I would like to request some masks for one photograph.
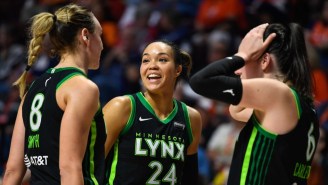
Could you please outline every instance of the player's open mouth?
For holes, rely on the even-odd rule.
[[[150,80],[154,80],[162,78],[161,77],[161,75],[157,74],[152,74],[154,73],[150,74],[146,77]]]

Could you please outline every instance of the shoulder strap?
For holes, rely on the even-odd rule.
[[[131,114],[130,112],[129,118],[127,123],[120,134],[120,135],[124,135],[129,130],[133,124],[135,117],[136,112],[136,108],[135,95],[126,95],[130,98],[131,104]]]

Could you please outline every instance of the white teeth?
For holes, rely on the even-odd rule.
[[[151,74],[147,76],[149,77],[147,78],[153,78],[160,77],[160,75],[155,74]]]

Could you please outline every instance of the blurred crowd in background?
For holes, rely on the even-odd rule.
[[[62,5],[72,2],[84,5],[91,9],[102,25],[104,49],[102,55],[99,70],[89,72],[88,76],[99,86],[102,106],[115,96],[133,93],[141,90],[142,86],[139,79],[139,67],[141,60],[141,52],[147,43],[160,39],[167,39],[177,44],[182,49],[190,53],[193,59],[193,65],[192,74],[211,62],[234,54],[244,34],[254,26],[266,22],[270,23],[279,22],[285,23],[296,22],[302,25],[308,46],[309,59],[313,69],[313,78],[315,82],[315,102],[321,126],[321,135],[309,179],[309,185],[328,185],[328,148],[327,144],[328,124],[328,0],[181,0],[48,0],[0,0],[0,180],[5,167],[9,152],[12,131],[20,99],[17,88],[11,85],[26,67],[27,51],[27,31],[30,18],[37,13],[44,11],[52,12]],[[244,124],[235,121],[229,116],[227,104],[205,98],[194,93],[190,88],[186,80],[178,84],[175,94],[176,98],[199,110],[203,118],[203,125],[202,140],[198,151],[199,165],[200,185],[222,185],[226,183],[235,140]],[[28,81],[31,82],[48,68],[57,64],[58,58],[49,55],[50,43],[44,43],[45,48],[29,74]]]

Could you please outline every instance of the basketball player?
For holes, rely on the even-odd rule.
[[[319,129],[318,120],[314,109],[310,67],[307,56],[303,30],[297,23],[291,23],[287,25],[279,24],[263,24],[252,29],[242,40],[238,51],[234,56],[223,59],[210,64],[195,74],[190,81],[192,89],[201,95],[231,104],[230,111],[232,117],[247,124],[242,130],[236,143],[228,180],[229,185],[241,184],[286,185],[296,184],[301,185],[307,184],[307,178],[309,177],[312,161],[319,137]],[[240,78],[229,77],[235,72]]]
[[[173,98],[174,89],[179,78],[187,78],[191,68],[191,57],[186,52],[182,51],[171,43],[164,41],[156,41],[148,45],[143,51],[140,72],[141,77],[145,91],[134,94],[117,97],[108,102],[103,108],[104,116],[107,127],[107,133],[106,148],[108,163],[106,177],[106,182],[111,185],[126,184],[146,184],[150,185],[154,184],[194,184],[197,180],[198,172],[197,151],[201,133],[201,118],[199,112],[183,103]]]
[[[105,126],[101,109],[99,105],[99,91],[97,86],[86,77],[88,69],[97,69],[99,65],[100,55],[103,48],[101,37],[102,29],[98,21],[90,11],[80,6],[73,4],[69,4],[59,9],[53,14],[45,12],[33,16],[30,30],[31,38],[29,46],[28,64],[25,71],[16,83],[20,89],[22,100],[18,113],[14,129],[9,158],[4,178],[4,185],[20,184],[27,168],[31,171],[30,185],[45,184],[79,185],[84,184],[102,184],[104,169],[104,144],[106,139]],[[48,35],[55,50],[60,55],[60,61],[55,67],[47,70],[44,74],[34,81],[27,90],[25,82],[26,74],[35,62],[40,52],[44,39]]]

